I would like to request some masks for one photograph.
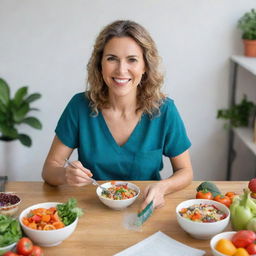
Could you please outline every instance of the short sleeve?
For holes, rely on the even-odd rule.
[[[71,148],[77,148],[78,146],[78,140],[79,128],[78,130],[79,124],[78,125],[79,119],[78,111],[79,101],[79,94],[76,94],[70,101],[67,105],[62,114],[58,122],[56,127],[55,132],[57,136],[61,141],[62,143]]]
[[[166,112],[166,121],[167,125],[165,130],[166,134],[164,146],[163,154],[168,157],[174,157],[179,155],[187,150],[191,145],[191,143],[187,135],[185,127],[180,115],[173,101],[169,99],[168,106]]]

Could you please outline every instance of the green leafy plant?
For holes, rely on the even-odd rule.
[[[249,12],[247,12],[239,19],[238,24],[238,29],[239,27],[242,31],[243,32],[242,37],[243,39],[252,40],[256,40],[256,13],[255,9],[251,9],[251,11]]]
[[[244,96],[240,103],[235,105],[228,109],[222,109],[218,110],[217,114],[217,118],[220,119],[230,120],[230,125],[231,127],[235,127],[248,126],[250,116],[254,113],[256,109],[256,105],[252,102],[248,101],[246,95],[244,95]],[[227,123],[226,125],[225,123],[225,127],[228,127]]]
[[[31,138],[27,134],[19,133],[18,126],[22,124],[26,124],[34,128],[38,129],[42,129],[42,125],[40,121],[36,118],[28,115],[30,111],[37,111],[37,108],[31,108],[30,104],[41,97],[41,94],[35,93],[28,95],[28,87],[26,86],[19,88],[16,92],[13,98],[11,98],[10,93],[10,88],[6,81],[0,78],[0,140],[5,141],[19,140],[23,145],[30,147],[32,144]]]

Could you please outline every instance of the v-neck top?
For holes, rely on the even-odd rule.
[[[90,102],[84,92],[74,95],[64,110],[59,120],[55,131],[57,136],[63,144],[73,149],[77,148],[79,161],[88,169],[92,172],[94,178],[98,180],[159,180],[160,176],[159,172],[163,169],[163,155],[171,158],[177,156],[187,150],[192,145],[188,137],[182,120],[174,103],[170,98],[166,98],[160,107],[160,113],[152,117],[144,113],[131,134],[126,143],[121,146],[117,144],[109,129],[101,111],[95,116],[92,115],[92,110],[90,106]]]

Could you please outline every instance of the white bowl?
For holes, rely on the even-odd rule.
[[[54,207],[58,204],[62,204],[58,202],[47,202],[45,203],[41,203],[33,205],[29,207],[22,211],[19,217],[19,221],[23,230],[28,237],[36,244],[45,247],[50,247],[58,245],[63,241],[69,237],[74,231],[76,227],[78,222],[78,218],[76,218],[74,222],[67,226],[66,227],[54,230],[38,230],[32,229],[26,226],[22,223],[22,218],[27,216],[30,211],[30,210],[38,208],[47,208]]]
[[[19,196],[14,192],[0,192],[0,194],[7,195],[9,197],[16,197],[16,201],[13,205],[11,200],[10,202],[8,197],[8,202],[1,202],[1,199],[0,202],[0,214],[11,217],[15,216],[18,211],[21,200]],[[18,200],[20,201],[17,201]]]
[[[13,249],[14,249],[15,245],[16,247],[17,242],[15,242],[9,245],[4,247],[0,247],[0,255],[3,255],[5,252],[10,251]]]
[[[223,204],[216,201],[204,199],[192,199],[190,200],[184,201],[179,204],[176,208],[176,214],[177,220],[182,229],[188,233],[193,237],[199,239],[205,240],[209,239],[213,236],[223,231],[227,226],[229,222],[230,218],[230,212],[228,208]],[[199,203],[214,205],[228,216],[222,220],[216,222],[208,223],[203,223],[191,221],[183,217],[179,214],[179,212],[182,208],[186,208],[195,204],[201,204]]]
[[[215,249],[217,242],[221,239],[226,239],[231,240],[231,239],[236,232],[234,231],[230,231],[232,232],[226,232],[220,233],[211,238],[210,244],[211,250],[214,256],[226,256],[226,255],[219,252]]]
[[[102,190],[99,186],[96,191],[96,192],[98,196],[102,203],[111,208],[115,210],[121,210],[131,205],[137,198],[140,192],[140,191],[139,187],[132,183],[123,181],[122,181],[115,182],[116,185],[121,184],[127,184],[129,188],[130,188],[136,191],[137,195],[132,198],[121,200],[115,200],[103,197],[101,194],[102,194]],[[110,181],[101,185],[102,187],[109,188],[113,186]]]

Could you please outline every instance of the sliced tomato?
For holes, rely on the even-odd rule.
[[[43,230],[52,230],[56,229],[53,225],[49,224],[48,224],[44,226]]]

